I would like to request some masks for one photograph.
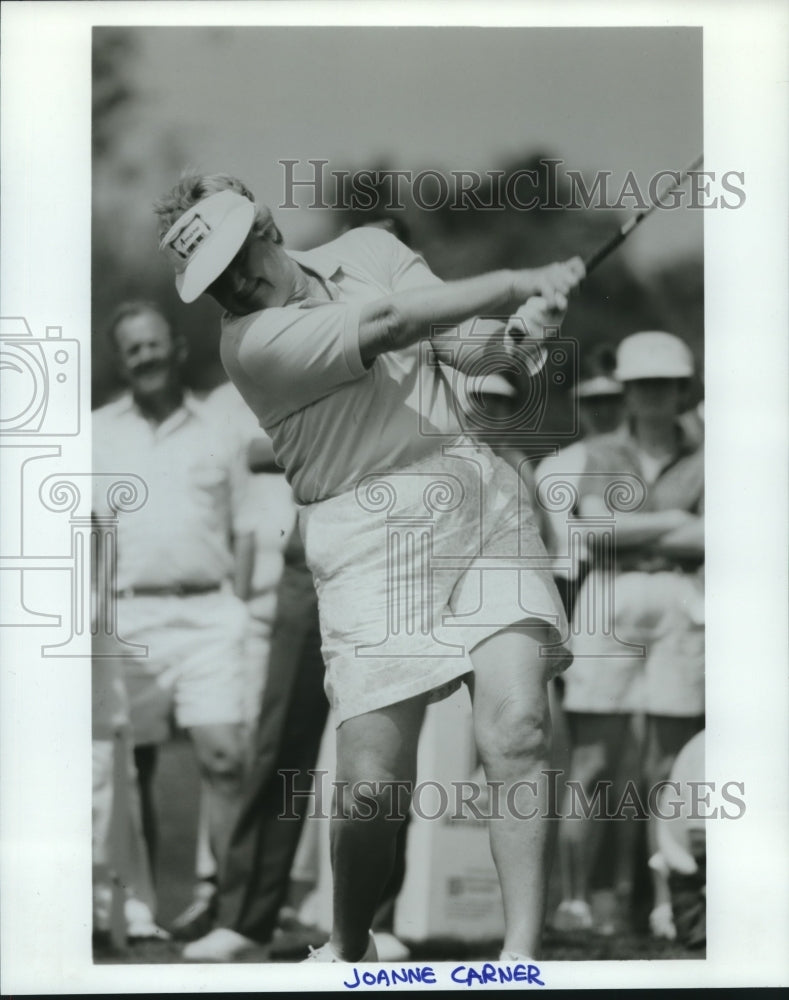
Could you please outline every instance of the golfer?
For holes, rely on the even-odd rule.
[[[503,800],[514,785],[535,791],[490,824],[491,846],[502,890],[506,928],[502,961],[536,957],[545,905],[547,823],[521,818],[544,813],[550,725],[546,682],[570,663],[564,615],[530,508],[512,468],[464,431],[452,393],[453,370],[473,363],[481,332],[502,357],[528,346],[526,315],[555,325],[563,317],[569,294],[584,274],[580,258],[532,270],[503,270],[444,284],[420,258],[383,229],[357,228],[310,252],[287,251],[271,213],[235,177],[187,176],[155,207],[161,221],[161,247],[175,266],[177,291],[186,303],[206,292],[223,307],[221,357],[228,374],[265,429],[300,505],[299,525],[318,595],[327,692],[337,723],[337,782],[346,782],[342,808],[332,812],[331,846],[334,886],[334,923],[330,940],[309,959],[327,962],[376,961],[370,921],[392,865],[395,838],[407,795],[393,799],[393,781],[408,789],[414,785],[418,736],[427,704],[450,693],[465,680],[472,697],[476,744],[489,782],[499,782]],[[509,324],[476,316],[514,316]]]

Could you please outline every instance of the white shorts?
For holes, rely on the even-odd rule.
[[[568,627],[525,489],[516,472],[486,446],[464,440],[409,467],[364,477],[354,490],[300,509],[300,525],[308,563],[318,592],[327,693],[338,726],[343,720],[431,691],[434,700],[449,695],[473,669],[469,653],[485,638],[515,623],[552,626],[550,644],[543,647],[548,677],[567,667],[572,657],[564,644]]]
[[[138,596],[118,599],[118,633],[125,641],[148,646],[148,655],[144,657],[124,657],[123,666],[135,744],[160,743],[170,735],[170,717],[173,710],[177,724],[183,728],[206,725],[237,724],[244,720],[245,682],[244,645],[248,634],[249,618],[245,604],[229,592],[218,591],[191,596]]]
[[[569,711],[597,713],[644,713],[690,718],[704,713],[704,616],[703,587],[699,576],[677,572],[630,572],[619,574],[607,588],[599,571],[590,572],[576,599],[571,642],[575,662],[565,676],[564,708]]]

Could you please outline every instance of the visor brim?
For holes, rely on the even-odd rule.
[[[244,204],[239,204],[233,207],[204,243],[194,254],[183,273],[176,275],[175,283],[180,297],[185,303],[193,303],[217,279],[228,266],[241,248],[251,229],[255,218],[255,205],[246,199]]]

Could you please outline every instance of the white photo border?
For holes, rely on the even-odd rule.
[[[786,633],[787,475],[787,155],[789,147],[787,9],[780,3],[668,2],[625,5],[592,1],[527,3],[349,3],[3,3],[2,8],[2,316],[24,316],[36,336],[54,324],[82,343],[82,385],[90,385],[91,50],[93,25],[261,24],[473,25],[698,25],[703,26],[705,169],[745,173],[746,202],[737,212],[709,211],[705,219],[706,430],[708,495],[707,534],[707,659],[716,683],[708,685],[707,779],[744,781],[747,814],[737,822],[710,822],[707,958],[697,962],[573,962],[540,964],[549,987],[786,986],[789,931],[789,829],[786,798],[788,690]],[[0,915],[4,993],[256,992],[342,989],[343,967],[290,965],[93,965],[90,949],[90,662],[41,658],[39,638],[24,629],[2,630],[2,911]],[[81,435],[60,441],[64,468],[90,472],[89,398],[83,393]],[[450,963],[433,963],[445,985]]]

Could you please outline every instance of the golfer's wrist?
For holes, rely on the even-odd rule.
[[[523,304],[529,298],[540,293],[541,287],[537,279],[537,272],[533,269],[519,269],[510,272],[511,276],[511,282],[510,291],[512,302],[516,308]]]
[[[529,293],[523,294],[523,271],[511,269],[504,272],[507,279],[507,292],[508,298],[507,309],[513,311],[527,298]]]

